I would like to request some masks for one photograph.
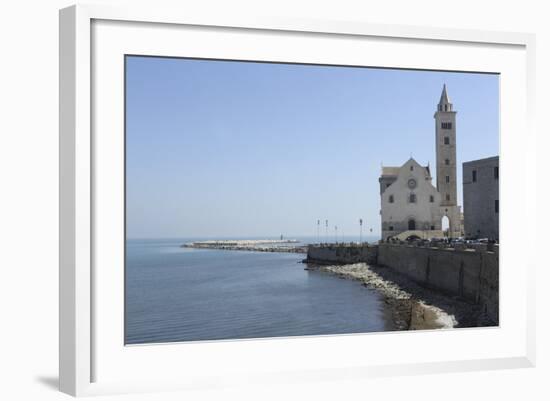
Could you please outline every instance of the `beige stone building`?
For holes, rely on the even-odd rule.
[[[452,238],[461,236],[462,230],[460,208],[457,203],[456,142],[456,112],[444,86],[434,117],[435,121],[436,167],[436,187],[432,183],[432,178],[429,166],[422,166],[415,160],[411,158],[401,166],[382,167],[382,173],[379,179],[380,186],[381,206],[382,238],[415,236],[426,238],[448,236]]]
[[[464,230],[466,238],[486,238],[494,240],[499,240],[499,157],[496,156],[487,158],[463,163]]]

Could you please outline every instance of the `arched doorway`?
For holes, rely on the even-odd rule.
[[[441,224],[441,228],[444,236],[447,237],[449,237],[450,231],[450,221],[448,217],[449,216],[444,215],[442,218]]]
[[[409,218],[408,225],[408,230],[416,230],[416,224],[415,220],[411,218],[410,220]]]
[[[417,235],[411,235],[406,238],[406,240],[407,242],[421,240],[421,238]]]

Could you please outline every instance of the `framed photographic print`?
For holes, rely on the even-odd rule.
[[[174,389],[197,389],[251,382],[279,383],[337,378],[530,366],[534,363],[533,254],[512,246],[518,232],[531,232],[535,213],[526,191],[534,179],[532,116],[534,39],[531,35],[377,25],[349,22],[260,19],[249,21],[137,9],[113,9],[100,6],[73,6],[60,12],[60,233],[60,390],[75,395]]]

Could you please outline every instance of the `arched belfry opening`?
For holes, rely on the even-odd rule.
[[[444,236],[447,237],[451,236],[450,235],[450,220],[448,216],[446,215],[445,214],[442,218],[441,224],[441,228]]]

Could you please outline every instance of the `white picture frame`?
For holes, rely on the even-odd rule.
[[[383,41],[387,47],[405,41],[412,46],[436,46],[444,54],[448,46],[465,53],[462,62],[449,65],[450,60],[426,61],[423,68],[471,71],[490,48],[497,56],[485,65],[498,67],[478,70],[504,73],[501,110],[510,112],[502,120],[501,173],[534,187],[534,177],[525,173],[535,170],[533,117],[534,103],[534,36],[529,34],[428,28],[424,27],[375,25],[360,22],[271,19],[238,20],[216,15],[187,15],[184,10],[164,10],[153,8],[113,8],[106,6],[79,5],[60,10],[60,373],[60,390],[74,396],[122,392],[205,388],[232,385],[248,381],[282,383],[298,380],[323,380],[327,378],[358,378],[373,376],[535,366],[534,277],[535,253],[524,249],[523,255],[506,246],[512,226],[534,231],[536,208],[527,206],[527,191],[517,191],[504,180],[501,190],[502,237],[501,304],[503,316],[499,328],[434,332],[335,336],[204,343],[191,345],[177,344],[125,348],[122,340],[113,339],[120,313],[116,306],[110,315],[102,305],[113,300],[93,298],[98,290],[120,300],[120,275],[111,280],[109,274],[97,274],[97,269],[105,268],[104,259],[120,260],[115,240],[113,249],[102,248],[101,219],[106,218],[100,206],[107,198],[96,198],[102,168],[97,160],[121,157],[114,142],[95,142],[93,132],[101,123],[93,119],[100,118],[119,132],[121,115],[106,118],[100,109],[107,106],[115,113],[123,108],[118,93],[108,105],[94,103],[94,96],[104,96],[92,84],[92,76],[103,68],[104,56],[124,54],[130,48],[149,54],[168,55],[170,44],[160,40],[177,32],[187,36],[186,27],[192,27],[206,48],[216,49],[216,41],[223,37],[228,59],[234,36],[260,35],[272,45],[260,56],[242,54],[243,58],[297,61],[276,53],[277,44],[292,37],[296,48],[319,38],[329,42],[337,38],[344,46],[341,54],[330,54],[350,64],[365,65],[363,60],[352,58],[345,42]],[[417,355],[402,356],[411,344],[433,344],[434,349],[446,343],[458,344],[455,354],[419,359]],[[398,357],[394,358],[351,352],[378,340],[377,348],[393,343]],[[392,54],[384,63],[397,68],[415,68],[414,54]],[[220,355],[234,359],[214,372],[196,365],[201,358],[212,359]],[[174,368],[176,348],[188,355],[186,375],[170,375],[168,370]],[[121,78],[121,71],[108,62],[98,81]],[[512,282],[505,268],[520,261],[521,274]],[[276,356],[286,353],[300,356],[291,367],[285,368],[285,359]],[[251,371],[246,364],[255,363],[254,354],[262,354],[267,362]],[[167,371],[151,372],[145,368],[162,361]],[[484,344],[470,353],[460,344]],[[117,368],[105,374],[100,370],[108,364]],[[472,58],[470,51],[479,52],[479,61]],[[321,349],[326,352],[321,360],[315,359]],[[115,173],[111,186],[120,184]],[[149,29],[147,36],[139,36],[142,29]],[[506,290],[517,285],[515,295]],[[203,34],[215,39],[211,44]],[[237,43],[236,48],[247,50]]]

